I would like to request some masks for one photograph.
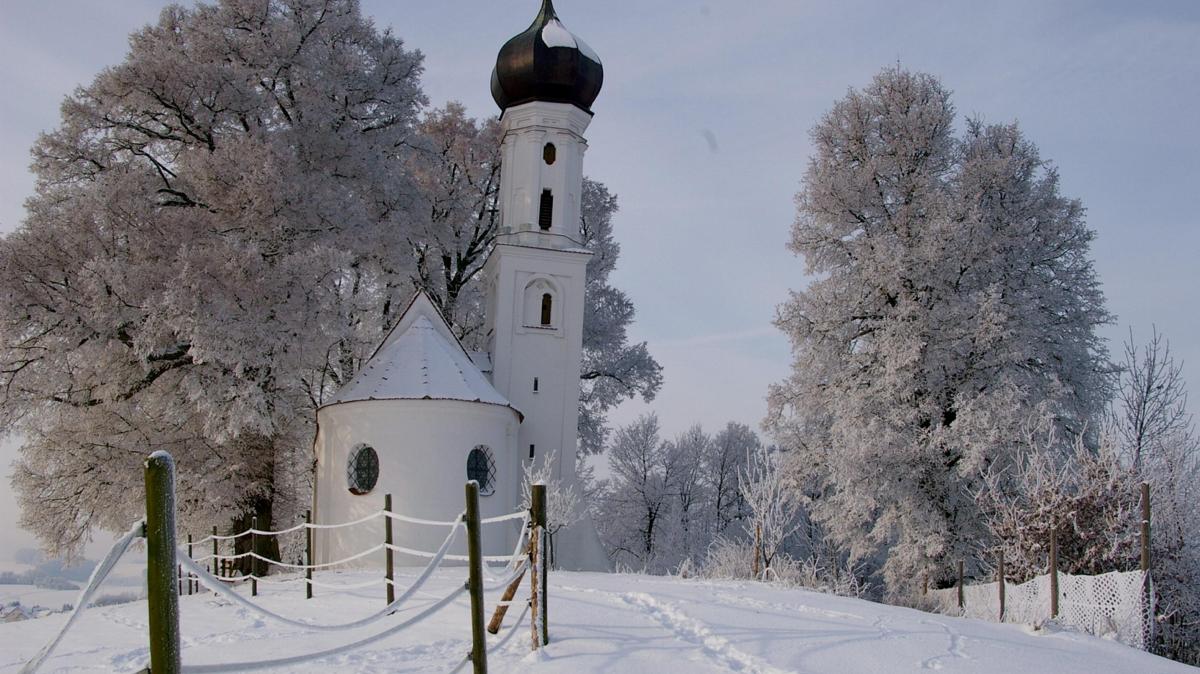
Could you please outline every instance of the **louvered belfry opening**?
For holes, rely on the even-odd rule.
[[[538,223],[541,230],[546,231],[550,230],[552,225],[553,196],[551,190],[545,189],[541,193]]]

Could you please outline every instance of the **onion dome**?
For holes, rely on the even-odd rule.
[[[502,110],[531,101],[542,101],[572,104],[590,113],[590,107],[599,94],[603,81],[603,68],[598,56],[580,39],[567,30],[557,16],[551,0],[543,0],[541,10],[529,28],[507,41],[500,50],[491,78],[491,89],[493,97]]]

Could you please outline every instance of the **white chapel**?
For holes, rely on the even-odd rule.
[[[580,242],[580,203],[585,132],[604,77],[597,54],[562,25],[550,0],[545,1],[531,26],[502,45],[491,79],[491,92],[502,113],[501,233],[482,271],[486,300],[486,352],[466,352],[429,297],[419,292],[400,319],[355,377],[316,413],[314,519],[318,524],[353,521],[383,508],[385,494],[391,494],[393,511],[431,520],[450,520],[463,509],[463,483],[470,478],[480,482],[482,517],[512,513],[520,504],[524,467],[556,457],[552,465],[563,488],[574,485],[586,268],[590,255]],[[589,518],[556,535],[556,562],[566,569],[601,570],[610,566]],[[316,563],[343,558],[380,543],[379,525],[316,530]],[[435,550],[445,536],[445,529],[396,522],[395,539],[412,549]],[[485,527],[484,554],[510,553],[517,534],[515,522],[511,527]]]

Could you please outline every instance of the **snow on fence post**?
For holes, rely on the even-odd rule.
[[[533,615],[537,618],[532,621],[534,632],[534,646],[549,644],[548,627],[548,562],[545,547],[545,533],[547,524],[546,511],[547,497],[545,484],[531,486],[531,521],[533,525],[531,539],[536,540],[531,561],[533,568],[532,577],[534,594],[530,597],[533,604]]]
[[[467,535],[469,572],[468,585],[468,592],[470,599],[472,642],[472,648],[469,659],[472,663],[475,674],[487,674],[487,654],[486,635],[484,625],[484,609],[482,555],[481,526],[479,511],[479,485],[477,481],[471,480],[465,484],[465,522]]]
[[[386,598],[386,605],[391,605],[395,600],[393,583],[394,577],[394,553],[391,547],[394,543],[393,538],[393,527],[390,515],[392,511],[392,494],[389,493],[384,496],[384,506],[385,514],[384,518],[385,528],[385,546],[386,568],[385,572]]]
[[[1057,618],[1059,610],[1059,588],[1058,563],[1057,526],[1051,528],[1050,539],[1049,565],[1050,603],[1050,616],[1052,619]]]
[[[305,572],[306,582],[306,598],[310,600],[313,596],[312,573],[313,555],[313,529],[306,525],[306,568]],[[305,523],[309,525],[312,523],[312,514],[311,510],[307,510],[305,516]]]
[[[150,669],[154,674],[178,674],[181,666],[178,597],[175,592],[176,555],[175,506],[174,484],[175,480],[174,464],[170,454],[157,450],[144,461],[144,475],[146,509],[145,532],[147,544],[147,584]]]
[[[957,593],[958,607],[961,613],[964,609],[964,561],[960,559],[957,563],[958,584],[957,589]]]
[[[998,575],[999,607],[999,622],[1004,622],[1005,616],[1005,602],[1006,598],[1004,552],[1000,549],[999,556],[997,577]]]

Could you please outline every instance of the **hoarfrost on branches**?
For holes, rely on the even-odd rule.
[[[1036,411],[1048,413],[1065,438],[1083,434],[1107,401],[1111,368],[1095,327],[1110,321],[1088,251],[1094,234],[1086,227],[1080,202],[1059,195],[1057,174],[1015,124],[988,124],[969,118],[961,138],[954,135],[955,113],[950,94],[936,78],[895,67],[883,70],[869,86],[838,101],[812,131],[815,150],[800,191],[790,245],[816,279],[780,306],[776,323],[791,339],[794,357],[791,376],[770,388],[767,427],[792,456],[798,484],[807,479],[818,485],[811,515],[852,559],[877,564],[890,592],[904,592],[926,573],[946,576],[952,563],[988,537],[981,511],[970,494],[981,487],[984,471],[1016,462],[1022,449],[1020,428]]]

